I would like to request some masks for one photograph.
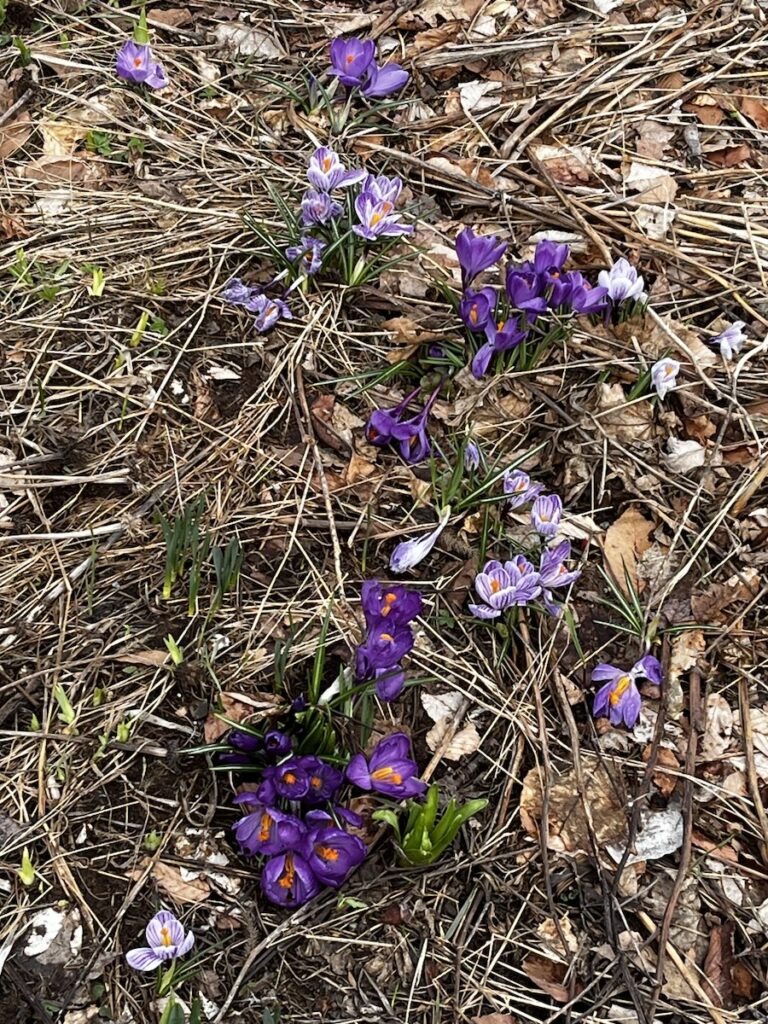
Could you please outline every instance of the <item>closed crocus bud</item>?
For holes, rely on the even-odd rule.
[[[278,758],[283,757],[290,753],[292,746],[292,741],[290,736],[286,733],[280,730],[269,730],[264,737],[264,747],[267,753]]]
[[[531,522],[538,533],[545,538],[551,538],[557,533],[562,515],[563,507],[561,498],[556,495],[542,495],[535,500],[531,513]]]
[[[237,750],[246,753],[254,753],[262,749],[263,741],[260,736],[249,733],[240,730],[232,729],[227,738],[228,744]]]
[[[651,379],[654,386],[660,399],[663,400],[667,393],[675,387],[677,382],[677,378],[681,365],[678,361],[670,358],[665,358],[656,362],[651,369]]]
[[[466,227],[457,236],[455,246],[462,272],[463,281],[465,286],[469,285],[478,274],[496,264],[508,247],[506,242],[497,243],[496,236],[476,236],[470,227]]]
[[[429,533],[415,539],[402,542],[395,547],[390,559],[390,571],[397,573],[404,572],[420,563],[430,553],[447,524],[450,517],[450,509],[448,506],[442,513],[437,527]]]
[[[481,459],[480,451],[477,445],[474,441],[468,441],[465,447],[463,459],[465,469],[469,472],[474,472],[479,468]]]

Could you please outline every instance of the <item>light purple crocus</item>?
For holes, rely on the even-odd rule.
[[[331,43],[330,50],[331,66],[329,70],[329,74],[338,78],[341,83],[349,87],[361,86],[364,76],[372,64],[375,52],[375,44],[373,40],[362,40],[356,37],[344,38],[338,37]]]
[[[531,522],[535,529],[542,537],[551,538],[557,533],[562,516],[563,506],[562,501],[558,495],[540,495],[534,502],[531,512]]]
[[[257,314],[253,325],[259,333],[267,333],[280,319],[292,319],[292,313],[286,303],[278,299],[271,299],[264,295],[256,295],[245,303],[245,307],[250,311]]]
[[[745,326],[745,322],[738,320],[732,324],[711,340],[710,344],[719,345],[721,355],[727,360],[731,360],[734,354],[739,352],[747,338],[743,331]]]
[[[651,379],[658,395],[659,399],[663,400],[667,393],[676,386],[677,378],[681,365],[678,361],[670,358],[664,358],[654,363],[651,369]]]
[[[119,77],[138,84],[144,84],[155,90],[168,86],[168,80],[160,63],[154,60],[150,46],[146,44],[141,44],[129,39],[122,46],[118,52],[116,60],[116,71]]]
[[[221,298],[225,301],[235,305],[245,305],[253,300],[255,296],[260,295],[260,289],[245,285],[240,278],[231,278],[225,285],[219,294]]]
[[[541,589],[539,574],[530,563],[521,555],[504,563],[494,560],[487,562],[482,572],[477,574],[474,583],[476,591],[483,604],[469,604],[469,609],[477,618],[486,619],[498,618],[504,610],[515,606],[524,605],[537,598],[541,593]]]
[[[532,483],[530,476],[522,470],[516,469],[505,472],[503,480],[503,489],[508,498],[508,504],[510,508],[514,509],[537,498],[544,488],[544,483]]]
[[[457,236],[455,246],[462,272],[463,283],[466,288],[478,274],[494,265],[507,250],[507,242],[497,243],[496,236],[476,236],[471,227],[466,227]]]
[[[617,260],[609,270],[602,270],[598,275],[598,285],[606,289],[606,294],[613,304],[618,304],[627,300],[642,302],[646,301],[647,295],[644,289],[644,278],[638,274],[638,270],[622,257]]]
[[[368,69],[367,80],[362,89],[362,94],[369,98],[381,98],[399,90],[405,86],[411,75],[397,63],[389,63],[379,66],[373,60]]]
[[[311,156],[307,172],[307,177],[311,185],[319,191],[328,193],[337,188],[350,186],[361,181],[366,177],[367,173],[364,169],[346,169],[335,152],[327,147],[320,147]]]
[[[653,655],[647,655],[637,661],[628,672],[611,664],[600,664],[593,670],[591,679],[605,684],[596,692],[592,712],[594,717],[608,716],[612,725],[617,726],[623,724],[630,729],[634,727],[640,715],[642,702],[635,680],[644,677],[658,686],[663,682],[663,675],[660,662]]]
[[[286,248],[285,255],[291,261],[299,260],[301,269],[306,276],[313,276],[322,265],[322,254],[327,245],[324,241],[307,235],[301,237],[300,244]]]
[[[388,202],[394,205],[399,197],[402,189],[402,180],[398,177],[389,177],[385,175],[368,175],[361,184],[361,193],[366,193],[371,195],[377,200],[383,202]]]
[[[372,790],[397,799],[403,799],[421,795],[426,789],[426,784],[417,778],[418,766],[411,756],[411,746],[409,738],[404,733],[395,733],[380,741],[368,760],[361,754],[355,755],[350,761],[346,770],[347,779],[361,789]]]
[[[395,547],[390,559],[390,571],[397,573],[404,572],[420,563],[430,553],[447,524],[450,517],[450,507],[446,507],[441,514],[439,523],[435,529],[430,532],[415,539],[403,541]]]
[[[394,203],[387,199],[381,200],[371,193],[361,192],[355,200],[355,210],[360,223],[353,226],[353,231],[358,235],[368,240],[374,240],[382,236],[398,236],[412,233],[414,229],[412,225],[406,225],[401,222],[399,214],[394,211]]]
[[[125,955],[129,966],[140,971],[149,971],[161,966],[165,962],[185,955],[193,948],[195,941],[192,931],[186,932],[174,914],[169,911],[161,910],[148,922],[146,929],[146,938],[149,946],[132,949]]]
[[[581,570],[568,570],[566,563],[569,559],[571,554],[571,546],[569,541],[565,540],[553,548],[546,549],[542,552],[539,569],[540,580],[542,587],[542,601],[548,613],[558,618],[562,613],[563,607],[555,601],[553,590],[569,586],[581,577]]]
[[[336,201],[326,192],[313,189],[308,189],[304,194],[301,201],[301,218],[304,226],[309,226],[315,224],[324,225],[340,216],[343,209],[342,205]]]
[[[292,850],[270,858],[262,869],[261,886],[265,896],[273,903],[281,906],[293,908],[300,906],[312,899],[320,890],[320,884],[305,859],[298,853]]]
[[[463,459],[465,470],[470,473],[475,471],[480,467],[481,459],[481,455],[479,447],[474,441],[469,440],[464,448]]]

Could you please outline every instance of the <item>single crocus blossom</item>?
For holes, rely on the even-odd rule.
[[[570,542],[566,540],[552,548],[542,551],[539,569],[540,580],[542,587],[542,601],[549,614],[558,617],[562,614],[563,606],[555,601],[554,589],[568,587],[581,576],[581,570],[568,570],[566,563],[570,557],[571,551]]]
[[[328,244],[319,239],[308,236],[301,236],[300,244],[286,248],[285,255],[291,261],[299,260],[301,269],[306,276],[312,276],[319,270],[322,264],[322,253]]]
[[[225,285],[219,294],[221,298],[225,301],[235,305],[245,305],[250,302],[260,294],[260,289],[245,285],[240,278],[231,278]]]
[[[389,626],[382,624],[369,632],[364,643],[356,648],[356,676],[359,680],[372,678],[378,670],[394,668],[413,647],[414,639],[411,629],[406,625]]]
[[[245,732],[241,730],[232,729],[227,737],[227,743],[235,749],[244,753],[252,754],[262,749],[263,745],[263,740],[260,736]]]
[[[344,882],[354,868],[360,865],[366,857],[367,847],[361,839],[332,824],[317,828],[309,834],[305,842],[304,855],[311,871],[320,882],[336,889]]]
[[[299,819],[276,808],[252,802],[252,798],[258,794],[249,793],[236,796],[233,803],[245,805],[250,811],[237,821],[233,827],[236,840],[242,849],[251,856],[260,855],[270,856],[284,851],[299,844],[306,830],[303,824]]]
[[[149,946],[132,949],[125,955],[129,966],[140,971],[149,971],[161,966],[165,961],[186,955],[194,946],[195,939],[192,931],[186,932],[174,914],[168,911],[161,910],[148,922],[146,929],[146,938]]]
[[[423,599],[419,592],[411,590],[400,584],[384,586],[376,580],[370,580],[363,583],[361,591],[361,601],[367,625],[371,628],[379,625],[383,622],[388,626],[395,626],[409,623],[422,613]]]
[[[399,90],[407,83],[410,77],[409,73],[397,63],[387,63],[380,66],[373,60],[368,69],[367,80],[362,89],[362,94],[369,98],[381,98]]]
[[[405,225],[400,220],[400,215],[394,211],[394,203],[387,199],[379,200],[374,194],[363,192],[355,200],[355,210],[360,223],[353,226],[353,231],[360,236],[368,240],[374,240],[382,236],[398,236],[412,233],[414,229],[412,225]]]
[[[375,681],[375,692],[378,698],[385,702],[392,702],[400,696],[405,686],[405,672],[398,664],[392,667],[376,669],[374,677]]]
[[[146,43],[138,43],[130,39],[124,43],[118,52],[116,60],[116,71],[119,77],[138,84],[144,84],[155,90],[168,86],[168,80],[160,63],[154,60],[150,46]]]
[[[496,264],[507,249],[507,242],[498,243],[495,236],[476,236],[471,227],[466,227],[457,236],[455,246],[462,272],[463,283],[466,288],[478,274]]]
[[[402,180],[398,177],[389,177],[385,175],[374,176],[369,174],[364,180],[361,186],[361,193],[366,193],[372,195],[377,201],[384,202],[390,202],[393,206],[399,197],[402,189]]]
[[[474,441],[469,440],[464,448],[463,459],[465,470],[469,473],[474,472],[480,467],[481,459],[481,455],[479,447]]]
[[[664,358],[654,363],[651,369],[651,379],[659,398],[663,400],[667,393],[676,386],[677,378],[681,365],[678,361],[670,358]]]
[[[561,272],[570,252],[570,248],[568,244],[554,242],[547,239],[543,239],[537,242],[532,263],[533,271],[537,274],[554,274]]]
[[[256,313],[254,324],[255,329],[260,333],[267,333],[280,319],[292,319],[291,310],[285,302],[279,299],[268,298],[266,295],[260,294],[247,301],[244,306],[250,311]]]
[[[535,321],[539,314],[544,313],[547,308],[547,301],[544,295],[544,288],[545,282],[542,276],[533,272],[530,268],[525,266],[521,268],[509,268],[506,276],[505,287],[509,299],[513,307],[525,313],[529,322]]]
[[[372,790],[397,799],[402,799],[422,795],[426,788],[426,784],[417,778],[418,767],[411,757],[411,746],[409,738],[404,733],[395,733],[379,742],[368,760],[361,754],[355,755],[348,764],[346,774],[349,781],[363,790]]]
[[[599,312],[605,308],[607,291],[604,287],[591,285],[579,272],[573,271],[568,274],[567,291],[565,301],[574,313],[585,315],[591,315]]]
[[[732,324],[711,340],[711,344],[715,345],[719,345],[720,352],[723,357],[728,360],[732,359],[734,354],[739,352],[747,338],[743,331],[745,326],[745,322],[739,320]]]
[[[495,324],[491,320],[486,324],[485,331],[488,340],[476,353],[471,364],[471,370],[474,376],[479,379],[486,373],[494,355],[517,347],[526,338],[526,332],[520,329],[516,320],[510,318],[506,322],[502,320]]]
[[[301,217],[304,227],[316,224],[323,225],[336,218],[342,213],[343,207],[326,192],[313,189],[308,189],[304,194],[301,201]]]
[[[331,66],[329,70],[329,74],[338,78],[341,83],[349,87],[360,86],[366,73],[372,64],[375,52],[375,43],[371,40],[362,40],[356,36],[345,39],[338,37],[331,42],[330,50]]]
[[[609,664],[599,664],[592,672],[591,680],[605,683],[595,695],[593,707],[593,717],[608,716],[612,725],[617,726],[623,724],[628,728],[633,728],[640,715],[642,701],[635,680],[642,677],[658,685],[662,684],[663,676],[660,662],[653,655],[647,655],[637,661],[628,672]]]
[[[266,752],[276,758],[280,758],[284,757],[291,752],[292,746],[292,741],[290,735],[280,730],[274,729],[266,732],[264,738],[264,747]]]
[[[499,617],[504,610],[519,605],[525,605],[540,595],[541,591],[539,575],[531,564],[522,555],[504,563],[494,560],[487,562],[482,572],[477,574],[474,585],[482,604],[470,604],[469,609],[477,618],[490,619]]]
[[[598,285],[604,288],[607,295],[613,304],[619,304],[627,300],[643,302],[648,298],[644,288],[644,282],[643,277],[639,275],[637,270],[623,257],[617,260],[609,270],[602,270],[598,275]]]
[[[503,489],[508,498],[508,505],[513,509],[533,500],[540,494],[544,487],[542,483],[532,483],[529,474],[519,469],[505,471],[503,482]]]
[[[420,563],[430,553],[447,524],[450,517],[450,507],[446,507],[442,512],[438,524],[434,530],[418,538],[401,542],[395,548],[390,559],[390,568],[392,572],[399,573],[404,572]]]
[[[550,538],[556,535],[561,520],[563,508],[562,501],[558,495],[540,495],[534,502],[531,512],[531,522],[538,533],[545,538]]]
[[[341,162],[337,154],[331,149],[327,147],[320,147],[311,156],[307,172],[307,177],[310,183],[316,190],[327,193],[336,188],[347,187],[360,182],[368,173],[364,170],[347,170]]]
[[[307,774],[309,781],[308,791],[304,799],[307,804],[320,804],[332,799],[338,790],[343,780],[343,773],[334,766],[314,755],[306,755],[298,758],[299,764]]]
[[[295,851],[289,851],[270,858],[262,870],[261,883],[262,890],[269,901],[280,906],[295,908],[302,905],[314,897],[320,890],[320,883],[303,857]]]
[[[491,287],[486,287],[477,292],[467,288],[459,307],[459,313],[464,323],[469,330],[474,332],[483,330],[492,318],[494,313],[497,301],[497,292]]]

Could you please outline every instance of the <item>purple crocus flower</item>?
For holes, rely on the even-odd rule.
[[[361,601],[367,625],[371,627],[379,626],[384,622],[387,627],[403,625],[409,623],[422,613],[423,601],[420,593],[409,589],[401,584],[393,584],[385,587],[376,580],[370,580],[363,583],[361,591]]]
[[[385,175],[374,176],[369,174],[363,181],[360,192],[369,194],[379,201],[384,202],[389,202],[394,206],[402,190],[402,180],[398,177],[389,177]]]
[[[464,468],[469,473],[474,472],[480,467],[481,459],[481,455],[479,447],[474,441],[470,440],[465,446],[463,456]]]
[[[395,548],[390,559],[390,570],[395,573],[400,573],[419,564],[432,550],[448,522],[450,515],[450,507],[446,507],[441,514],[439,523],[435,529],[428,533],[417,538],[399,543]]]
[[[568,570],[565,564],[571,556],[571,545],[569,541],[565,540],[553,548],[546,549],[542,552],[539,569],[540,581],[543,587],[550,589],[569,586],[581,576],[581,570]]]
[[[328,244],[319,239],[308,236],[302,236],[299,245],[288,247],[285,251],[286,257],[292,261],[300,260],[301,270],[308,276],[312,276],[319,270],[322,264],[322,253]]]
[[[234,729],[230,731],[227,737],[228,744],[238,751],[249,754],[255,753],[262,749],[263,745],[263,741],[262,737]]]
[[[338,805],[334,805],[332,810],[336,818],[326,811],[318,809],[313,809],[308,811],[305,816],[305,820],[308,826],[317,828],[323,826],[333,824],[337,824],[337,820],[343,821],[347,825],[352,828],[362,828],[364,821],[362,816],[349,808]]]
[[[348,764],[346,774],[349,781],[363,790],[372,790],[397,799],[403,799],[421,795],[426,789],[426,784],[417,778],[418,766],[410,757],[411,747],[409,738],[404,733],[395,733],[379,742],[368,760],[361,754],[355,755]]]
[[[292,746],[292,741],[290,735],[280,730],[275,729],[267,731],[264,737],[264,747],[267,753],[276,758],[284,757],[291,752]]]
[[[335,795],[343,780],[343,773],[334,766],[313,755],[306,755],[298,758],[299,764],[307,774],[309,781],[308,791],[304,799],[307,804],[320,804],[332,799]]]
[[[494,560],[487,562],[482,572],[477,574],[475,581],[475,588],[483,604],[470,604],[469,609],[477,618],[490,619],[499,617],[502,611],[514,606],[527,604],[541,594],[539,575],[531,564],[522,555],[514,559],[504,563]]]
[[[301,213],[302,223],[306,226],[317,224],[324,225],[336,218],[342,213],[343,209],[342,205],[336,201],[326,192],[313,189],[308,189],[304,194],[301,201]]]
[[[471,227],[466,227],[457,236],[455,246],[462,272],[463,282],[465,289],[478,274],[496,264],[507,249],[507,242],[497,243],[496,236],[476,236]]]
[[[574,313],[586,315],[597,313],[605,308],[607,291],[603,286],[593,287],[579,272],[573,271],[568,276],[567,302]]]
[[[299,800],[305,797],[309,789],[309,778],[307,773],[303,768],[298,757],[292,757],[277,766],[273,778],[275,789],[278,795],[286,799]]]
[[[368,632],[365,642],[356,648],[356,678],[361,679],[368,679],[375,676],[377,670],[394,668],[414,646],[414,637],[408,625],[395,625],[391,627],[383,625]]]
[[[349,87],[360,86],[373,60],[375,52],[375,43],[371,40],[362,40],[356,37],[345,39],[338,37],[331,43],[330,50],[331,66],[329,70],[329,74],[338,78],[341,83]]]
[[[537,243],[532,264],[533,271],[537,274],[554,274],[561,272],[570,252],[570,247],[566,244],[561,244],[543,238]]]
[[[540,495],[534,502],[531,512],[531,522],[538,533],[545,538],[550,538],[556,535],[561,520],[563,508],[562,501],[558,495]]]
[[[375,681],[375,691],[378,698],[385,702],[392,702],[400,696],[405,686],[405,672],[398,664],[390,668],[382,668],[376,669],[374,677]]]
[[[169,960],[184,956],[193,948],[195,941],[192,931],[186,932],[174,914],[169,911],[161,910],[148,923],[145,931],[148,946],[132,949],[126,955],[127,964],[138,971],[153,970]]]
[[[382,236],[398,236],[412,233],[414,229],[412,225],[405,225],[400,220],[400,215],[394,211],[394,204],[388,199],[380,200],[372,193],[362,192],[355,200],[355,210],[360,223],[353,226],[353,231],[360,236],[368,240],[374,240]]]
[[[477,292],[467,288],[459,307],[459,313],[466,327],[471,331],[483,331],[493,316],[497,301],[497,292],[491,287],[486,287]]]
[[[517,309],[526,313],[529,322],[535,321],[539,314],[544,313],[547,308],[547,302],[543,294],[543,290],[546,284],[543,275],[539,275],[533,272],[529,264],[524,264],[522,268],[509,268],[505,283],[506,291],[512,305]]]
[[[221,298],[225,301],[235,305],[244,305],[254,299],[254,297],[260,294],[260,289],[245,285],[240,278],[231,278],[225,285],[219,294]]]
[[[367,853],[367,847],[361,839],[333,825],[318,827],[309,834],[305,842],[304,855],[311,871],[320,882],[336,889],[342,884],[354,868],[363,862]]]
[[[253,297],[245,303],[245,308],[257,314],[253,324],[258,333],[267,333],[280,319],[292,319],[291,310],[285,302],[279,299],[269,298],[262,294]]]
[[[542,483],[532,483],[529,475],[520,469],[509,470],[504,474],[503,483],[504,492],[508,495],[508,504],[510,508],[517,508],[526,503],[535,499],[540,494],[544,487]]]
[[[347,170],[341,162],[337,154],[331,149],[327,147],[320,147],[311,156],[307,172],[307,177],[311,185],[319,191],[328,193],[337,188],[350,186],[359,182],[368,175],[365,170]]]
[[[294,908],[302,905],[314,897],[320,890],[320,884],[304,858],[295,851],[288,851],[268,859],[263,869],[261,879],[262,890],[269,901],[280,906]]]
[[[273,855],[295,847],[301,842],[307,829],[299,819],[276,808],[252,803],[253,793],[239,795],[233,802],[245,804],[250,811],[236,822],[233,829],[238,844],[248,855]]]
[[[608,716],[612,725],[617,726],[623,724],[628,728],[633,728],[640,715],[642,701],[635,682],[636,678],[645,677],[655,684],[661,684],[664,679],[660,662],[653,655],[647,655],[637,661],[628,672],[609,664],[599,664],[592,672],[592,680],[606,683],[596,693],[593,705],[593,717]]]
[[[398,405],[389,409],[376,409],[370,416],[365,430],[366,438],[370,443],[379,446],[384,446],[394,439],[394,430],[400,424],[404,411],[421,389],[417,388],[403,399]]]
[[[660,399],[663,400],[667,393],[676,386],[677,378],[681,365],[678,361],[670,358],[665,358],[655,362],[651,369],[651,379],[654,386]]]
[[[617,305],[627,300],[638,302],[646,302],[647,296],[644,287],[643,277],[639,275],[637,270],[623,257],[617,260],[609,270],[602,270],[598,275],[598,285],[603,287],[612,304]]]
[[[116,71],[119,77],[138,84],[145,84],[155,90],[168,86],[168,80],[160,63],[154,60],[150,46],[130,40],[124,43],[118,52],[116,60]]]
[[[490,320],[487,324],[485,330],[487,341],[477,352],[471,363],[471,370],[474,376],[479,379],[486,373],[492,358],[497,353],[510,350],[518,346],[526,338],[526,331],[520,330],[517,321],[510,319],[496,323]]]
[[[381,98],[399,90],[409,81],[410,74],[397,63],[387,63],[381,66],[372,61],[369,67],[367,80],[362,90],[363,95],[369,98]]]
[[[388,410],[375,410],[371,415],[366,426],[366,437],[371,443],[381,446],[391,442],[397,442],[400,453],[404,460],[410,464],[415,464],[422,460],[429,454],[431,447],[427,431],[427,423],[430,410],[440,391],[439,385],[429,398],[421,412],[408,419],[401,419],[407,406],[420,389],[414,391],[396,406]]]
[[[721,355],[727,360],[731,360],[741,349],[747,337],[743,330],[745,326],[745,322],[738,320],[729,326],[719,334],[710,340],[712,345],[719,345]]]

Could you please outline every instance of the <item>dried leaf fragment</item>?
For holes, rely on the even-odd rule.
[[[650,535],[654,528],[654,523],[646,519],[636,507],[631,506],[607,529],[603,543],[603,553],[606,569],[625,594],[630,595],[627,580],[640,593],[646,582],[638,578],[638,561],[651,545]]]

